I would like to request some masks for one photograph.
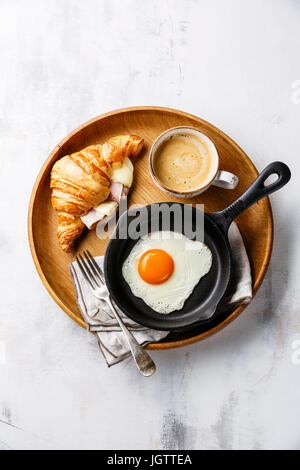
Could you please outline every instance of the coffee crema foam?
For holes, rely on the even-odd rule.
[[[208,144],[199,137],[191,134],[176,134],[164,141],[159,147],[154,158],[153,167],[155,173],[157,177],[164,186],[171,190],[182,192],[191,192],[208,184],[214,173],[215,163],[215,159]]]

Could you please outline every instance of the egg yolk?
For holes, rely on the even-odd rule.
[[[159,249],[152,249],[145,252],[141,257],[139,261],[138,267],[138,271],[141,278],[146,282],[150,284],[160,284],[166,282],[170,278],[173,273],[174,269],[174,262],[172,257],[168,253],[163,250]]]

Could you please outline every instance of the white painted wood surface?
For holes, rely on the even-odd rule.
[[[195,1],[189,0],[26,0],[0,0],[0,162],[1,212],[0,249],[0,449],[74,448],[223,449],[300,448],[299,396],[300,366],[292,361],[292,341],[300,339],[299,240],[299,147],[300,95],[295,88],[300,77],[300,4],[298,0],[226,0]],[[275,241],[271,265],[263,285],[251,305],[240,318],[219,334],[203,342],[182,349],[151,353],[159,367],[156,376],[146,380],[139,376],[132,362],[128,361],[109,370],[105,365],[94,338],[70,320],[50,298],[37,275],[28,248],[26,228],[28,200],[36,175],[51,149],[71,130],[91,117],[113,109],[133,105],[158,105],[174,107],[196,114],[218,126],[236,140],[261,170],[271,160],[282,159],[290,165],[294,177],[287,188],[272,196],[275,224]]]

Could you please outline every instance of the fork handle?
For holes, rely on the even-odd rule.
[[[122,320],[111,301],[110,296],[107,300],[122,330],[126,337],[133,357],[137,367],[143,376],[151,376],[155,372],[156,368],[155,364],[149,355],[138,342],[132,334],[125,325]]]

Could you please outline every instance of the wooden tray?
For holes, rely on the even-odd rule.
[[[35,265],[43,283],[52,297],[63,310],[81,326],[85,326],[76,302],[74,290],[69,272],[68,265],[75,257],[71,254],[64,254],[59,248],[56,236],[57,223],[56,214],[51,205],[49,183],[51,167],[56,160],[65,155],[79,150],[92,143],[102,143],[112,136],[126,133],[139,135],[145,139],[144,149],[134,163],[135,170],[134,181],[129,198],[129,205],[134,203],[143,204],[169,200],[174,201],[178,200],[163,193],[153,183],[148,170],[148,156],[151,145],[155,138],[166,129],[177,126],[194,126],[209,136],[216,145],[220,158],[220,168],[233,172],[238,175],[240,181],[236,190],[229,190],[213,187],[197,198],[184,200],[188,203],[203,203],[207,212],[221,210],[238,197],[256,177],[258,173],[251,161],[238,145],[222,132],[207,122],[195,116],[172,109],[156,107],[133,107],[114,111],[95,118],[76,129],[55,147],[44,164],[38,176],[32,192],[29,208],[28,224],[29,240],[31,251]],[[273,223],[271,207],[267,197],[257,203],[237,218],[237,222],[241,231],[251,263],[254,293],[257,291],[263,280],[271,256],[273,237]],[[172,333],[162,342],[148,345],[149,349],[164,349],[186,345],[205,338],[219,331],[232,321],[246,308],[241,305],[230,314],[219,316],[210,324],[184,334]],[[76,246],[77,251],[87,248],[95,255],[104,255],[107,241],[99,240],[94,231],[85,231]]]

